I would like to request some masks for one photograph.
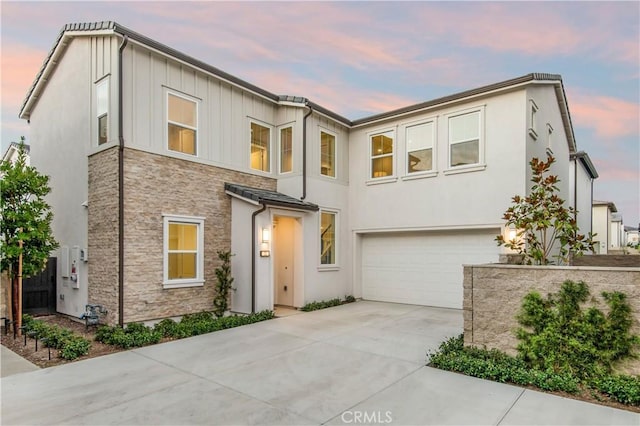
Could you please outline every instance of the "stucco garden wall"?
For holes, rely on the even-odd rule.
[[[466,345],[498,349],[515,355],[518,341],[513,331],[519,326],[515,318],[520,309],[523,297],[532,290],[536,290],[544,296],[557,291],[564,280],[584,281],[589,287],[592,296],[596,296],[600,304],[602,302],[600,295],[603,291],[619,291],[626,294],[634,317],[633,330],[635,334],[640,334],[640,268],[583,267],[567,266],[531,266],[493,264],[464,266],[464,341]],[[640,375],[640,359],[632,361],[625,369]]]

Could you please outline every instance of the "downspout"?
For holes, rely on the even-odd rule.
[[[578,189],[577,178],[578,158],[574,156],[574,205],[573,203],[574,211],[574,219],[577,225],[578,212],[577,199],[577,187]],[[577,228],[574,232],[574,237],[577,236],[578,229]]]
[[[313,110],[307,101],[305,104],[309,109],[308,113],[304,115],[303,120],[303,137],[302,141],[303,145],[303,161],[302,163],[303,167],[302,174],[303,184],[301,200],[305,200],[307,193],[307,153],[306,155],[307,147],[307,140],[306,121],[308,117],[312,114]]]
[[[255,313],[256,309],[256,305],[255,301],[256,297],[256,237],[256,228],[255,224],[257,215],[265,211],[268,208],[264,202],[262,204],[262,208],[253,212],[252,217],[252,240],[251,244],[252,256],[252,276],[251,280],[252,286],[252,309],[251,313]]]
[[[118,135],[119,139],[118,162],[118,189],[119,193],[118,208],[118,216],[119,220],[118,227],[118,245],[119,249],[118,262],[118,322],[120,326],[124,326],[124,229],[124,158],[123,113],[123,52],[128,42],[128,36],[125,35],[118,51]]]

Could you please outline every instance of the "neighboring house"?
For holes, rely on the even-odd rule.
[[[639,228],[629,227],[631,226],[626,226],[624,227],[625,231],[625,240],[627,244],[633,246],[633,247],[637,246],[640,242],[640,233],[638,229]]]
[[[218,250],[232,250],[233,312],[258,311],[280,305],[299,307],[309,302],[353,295],[366,299],[456,308],[462,307],[462,264],[496,262],[501,251],[493,239],[500,233],[510,236],[501,217],[515,195],[531,189],[529,161],[552,151],[557,160],[552,171],[560,177],[559,192],[570,204],[591,205],[590,181],[598,176],[587,158],[578,154],[562,81],[559,75],[532,74],[396,110],[352,121],[302,97],[278,96],[112,22],[66,25],[24,101],[19,116],[30,121],[34,164],[51,177],[55,235],[62,246],[58,251],[58,311],[78,317],[87,302],[103,304],[109,311],[109,321],[123,323],[180,315],[212,308]]]
[[[597,254],[607,254],[608,250],[611,246],[612,239],[611,232],[612,215],[618,211],[614,203],[609,201],[598,201],[594,200],[592,209],[593,231],[595,235],[594,240],[596,243],[595,249]]]
[[[10,146],[6,150],[2,158],[2,161],[8,161],[14,164],[18,159],[20,143],[15,142],[11,142]],[[24,147],[26,156],[26,165],[29,166],[30,164],[30,145],[24,143]]]
[[[592,206],[593,182],[598,176],[596,169],[587,153],[583,151],[570,154],[569,188],[570,192],[568,203],[578,211],[577,218],[577,224],[581,234],[587,235],[592,229]]]
[[[611,215],[610,232],[610,243],[609,248],[614,249],[620,249],[626,246],[625,231],[624,232],[623,218],[620,213],[615,213]]]

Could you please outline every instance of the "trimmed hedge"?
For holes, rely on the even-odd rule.
[[[84,355],[88,354],[91,345],[90,341],[80,336],[74,334],[71,330],[60,327],[56,325],[51,325],[39,320],[36,320],[28,314],[23,315],[22,323],[24,328],[24,332],[42,341],[45,346],[60,350],[60,356],[67,360],[72,360]]]

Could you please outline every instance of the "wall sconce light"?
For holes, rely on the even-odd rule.
[[[265,243],[269,243],[270,241],[270,229],[268,228],[262,228],[262,242]]]
[[[509,228],[509,241],[516,239],[517,235],[517,232],[515,228]]]

